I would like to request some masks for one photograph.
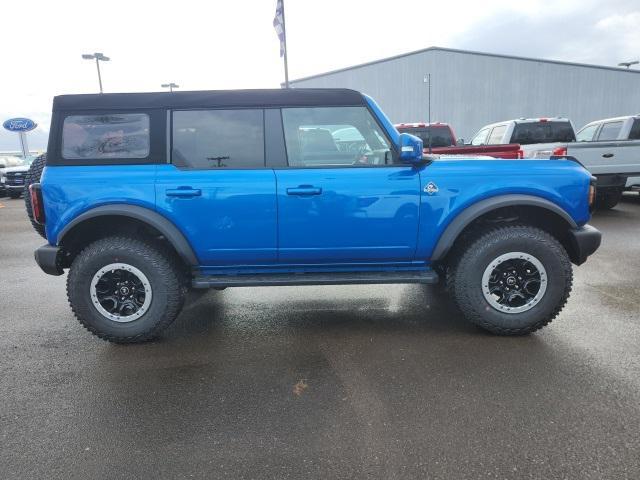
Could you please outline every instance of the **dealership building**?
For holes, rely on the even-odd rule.
[[[291,81],[291,87],[340,87],[356,89],[373,97],[394,123],[413,122],[426,122],[428,113],[428,83],[424,79],[429,73],[431,81],[431,121],[449,122],[458,136],[468,140],[483,125],[504,120],[526,117],[568,117],[577,129],[592,120],[640,113],[640,70],[582,64],[432,47],[421,50]]]

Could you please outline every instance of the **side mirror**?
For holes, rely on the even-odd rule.
[[[461,146],[465,145],[464,139],[462,138],[458,138],[456,142],[456,145]]]
[[[413,135],[406,133],[401,133],[399,137],[400,154],[399,159],[401,162],[415,164],[415,165],[423,163],[423,141],[419,138]]]

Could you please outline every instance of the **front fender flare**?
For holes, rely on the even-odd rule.
[[[182,233],[171,221],[154,211],[144,207],[134,205],[122,204],[110,204],[93,208],[81,214],[75,218],[63,228],[57,236],[56,245],[60,245],[64,238],[64,236],[76,226],[89,219],[104,216],[126,216],[143,222],[154,228],[162,234],[173,246],[181,258],[190,266],[198,266],[198,261],[196,255],[188,241]]]
[[[480,216],[493,210],[500,208],[512,206],[531,206],[540,207],[550,211],[556,214],[566,221],[569,227],[574,229],[578,227],[576,223],[568,213],[556,204],[543,198],[530,195],[514,194],[493,197],[483,200],[467,207],[448,225],[440,237],[434,249],[431,257],[431,261],[437,261],[444,258],[459,235],[470,223]]]

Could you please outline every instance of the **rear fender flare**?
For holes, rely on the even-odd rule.
[[[196,255],[188,241],[182,233],[171,221],[154,211],[140,206],[123,204],[111,204],[94,208],[83,213],[76,217],[61,230],[57,238],[57,245],[61,244],[66,234],[83,222],[101,216],[123,216],[135,219],[154,228],[164,236],[175,249],[181,258],[190,266],[198,266],[198,261]]]

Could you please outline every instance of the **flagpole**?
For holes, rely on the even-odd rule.
[[[283,26],[282,24],[283,32],[284,54],[284,60],[285,82],[285,88],[289,89],[288,68],[288,62],[287,58],[288,50],[286,40],[286,24],[285,15],[284,0],[280,0],[282,7],[282,14]]]

